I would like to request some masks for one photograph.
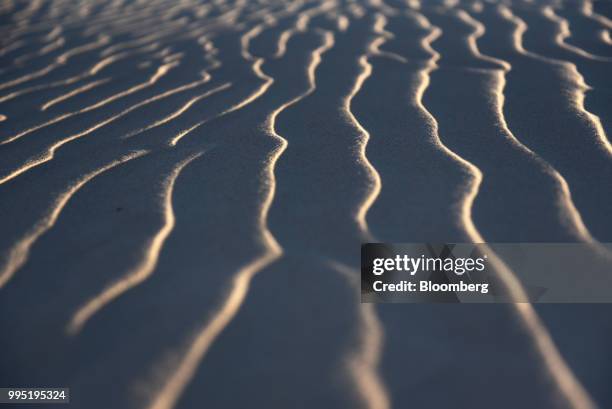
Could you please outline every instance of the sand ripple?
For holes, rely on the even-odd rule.
[[[592,245],[594,257],[610,258],[598,244],[609,239],[612,165],[610,76],[612,20],[591,1],[362,0],[168,1],[97,0],[77,3],[64,0],[13,0],[0,3],[0,185],[0,297],[3,371],[16,376],[9,384],[71,385],[77,408],[244,407],[248,395],[251,407],[357,407],[381,409],[411,405],[405,389],[423,398],[430,376],[453,380],[445,405],[469,401],[473,380],[496,375],[489,363],[469,368],[465,380],[454,378],[449,361],[429,376],[425,368],[409,368],[405,386],[391,364],[421,341],[443,343],[424,329],[406,326],[387,309],[357,304],[358,250],[362,241],[444,242],[581,241]],[[495,386],[513,396],[508,406],[590,409],[606,394],[577,378],[554,337],[531,304],[519,303],[497,309],[499,332],[518,333],[519,343],[498,358],[507,369]],[[524,300],[524,291],[511,269],[491,254],[509,296]],[[450,312],[463,331],[474,331],[468,319],[487,315],[481,311]],[[516,359],[535,371],[513,372]],[[492,343],[504,341],[490,333],[478,335]],[[328,285],[309,287],[311,274]],[[107,388],[108,396],[100,397],[93,384]],[[302,302],[293,306],[293,291]]]

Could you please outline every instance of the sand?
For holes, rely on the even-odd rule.
[[[73,409],[257,408],[603,408],[612,406],[610,351],[612,324],[609,305],[372,305],[359,303],[359,244],[365,242],[586,242],[596,250],[599,242],[612,242],[612,147],[609,136],[612,132],[612,5],[607,1],[330,0],[258,1],[12,0],[0,6],[0,386],[70,386]]]

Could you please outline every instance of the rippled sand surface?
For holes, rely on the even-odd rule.
[[[0,386],[71,387],[71,407],[87,409],[256,408],[556,408],[589,409],[611,407],[612,308],[606,305],[371,305],[358,303],[360,242],[586,242],[600,255],[599,242],[612,242],[612,3],[607,1],[335,0],[149,0],[4,0],[0,10]],[[523,290],[508,269],[502,279],[517,298]]]

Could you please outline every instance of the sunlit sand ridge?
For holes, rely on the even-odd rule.
[[[152,0],[95,0],[78,4],[64,0],[14,0],[0,3],[0,135],[0,194],[8,199],[36,192],[27,211],[0,205],[0,220],[8,221],[0,239],[0,308],[9,312],[0,321],[1,347],[10,358],[0,362],[19,384],[33,362],[49,355],[64,361],[66,366],[35,367],[34,382],[57,379],[67,385],[85,378],[113,386],[113,396],[99,398],[85,391],[79,398],[87,408],[186,408],[201,385],[215,389],[229,388],[204,372],[218,357],[228,358],[232,349],[247,350],[254,328],[266,328],[268,318],[249,302],[268,297],[255,283],[303,258],[306,267],[327,270],[354,294],[350,345],[343,344],[337,372],[320,376],[342,386],[308,400],[311,406],[336,407],[340,401],[371,409],[391,409],[407,391],[419,395],[429,388],[392,382],[399,374],[384,366],[391,347],[382,307],[359,303],[359,243],[392,240],[376,212],[392,191],[408,219],[419,220],[431,210],[396,193],[400,190],[448,202],[432,204],[452,226],[442,227],[433,220],[429,229],[406,231],[406,239],[449,241],[449,230],[472,242],[507,241],[504,237],[487,237],[493,226],[481,215],[491,211],[490,185],[513,186],[510,179],[481,159],[489,152],[505,163],[516,161],[517,181],[528,180],[534,171],[550,193],[523,198],[526,210],[535,198],[546,197],[546,223],[530,240],[587,242],[599,256],[610,257],[597,240],[608,241],[593,218],[601,210],[593,200],[607,201],[612,146],[608,129],[612,115],[596,103],[607,98],[604,70],[612,61],[610,7],[598,1],[344,0]],[[155,169],[157,200],[147,200],[141,211],[159,224],[125,228],[125,262],[109,258],[102,261],[109,277],[75,294],[48,294],[50,324],[37,323],[27,293],[38,289],[37,277],[70,277],[63,269],[77,268],[85,285],[94,254],[77,247],[65,231],[66,225],[96,244],[98,222],[70,200],[90,195],[114,210],[124,205],[104,181],[125,182],[116,175],[127,169]],[[520,281],[504,260],[488,252],[509,299],[517,321],[495,323],[506,330],[517,326],[529,348],[498,351],[536,364],[544,374],[527,374],[515,387],[535,385],[551,408],[595,409],[606,396],[593,373],[580,380],[573,370],[572,339],[563,338],[558,350],[554,337],[565,337],[535,312]],[[554,118],[512,117],[517,90],[529,77],[530,60],[560,75]],[[205,208],[209,219],[225,220],[232,211],[236,220],[255,220],[249,225],[217,226],[206,234],[222,243],[247,243],[257,250],[218,255],[232,258],[232,267],[211,269],[195,256],[217,257],[218,244],[188,240],[182,213]],[[175,291],[189,307],[202,305],[187,288],[148,286],[169,271],[169,266],[197,268],[203,274],[189,286],[217,297],[188,317],[159,293]],[[408,128],[397,113],[369,117],[368,97],[383,93],[384,75],[404,70],[411,79],[396,86],[407,88],[380,101],[392,101],[417,119]],[[533,143],[525,129],[552,130],[558,118],[577,125],[576,139],[584,157]],[[221,403],[202,392],[201,405],[215,407],[244,406],[239,387],[255,382],[258,389],[284,388],[284,374],[248,367],[257,379],[235,375],[237,392]],[[127,317],[138,316],[138,324],[119,339],[108,329],[120,304]],[[402,142],[431,159],[427,169],[402,167]],[[302,326],[335,344],[338,335],[307,314]],[[447,405],[465,400],[474,380],[468,377],[449,390]],[[585,179],[601,175],[601,194],[588,196],[575,169],[587,169]],[[401,334],[408,350],[416,342],[428,342],[428,329],[408,327]],[[144,328],[156,328],[156,340],[145,353],[117,353],[117,338],[129,352],[146,342]],[[467,124],[496,136],[484,154],[473,146],[483,135],[470,135]],[[280,396],[248,404],[286,407],[301,401],[301,396]],[[442,99],[448,108],[465,114],[466,130],[448,128],[450,113],[439,107]],[[531,17],[549,24],[546,38],[529,41],[525,34],[534,32]],[[396,22],[422,31],[409,51]],[[227,179],[206,167],[210,159],[236,167]],[[206,178],[230,182],[202,192],[190,185]],[[530,213],[505,231],[534,231]],[[68,259],[34,272],[55,251]],[[491,21],[506,22],[507,43],[497,43],[500,30]],[[347,305],[335,305],[325,318],[342,317]],[[149,376],[168,354],[173,358],[160,374]],[[406,368],[413,380],[428,372],[423,368]],[[441,178],[419,186],[420,172]],[[157,298],[167,300],[155,308],[137,304]],[[168,316],[183,324],[178,334],[168,326]],[[277,326],[282,327],[289,312],[279,311]],[[288,233],[281,224],[295,225],[300,234]],[[467,91],[476,97],[465,102],[456,97]],[[173,239],[186,243],[179,257]],[[597,170],[579,165],[597,159]],[[448,48],[448,38],[457,39],[458,48]],[[251,314],[252,323],[240,318],[245,310]],[[443,88],[451,81],[461,92]],[[239,364],[227,361],[228,374]],[[297,286],[282,291],[305,291]],[[104,368],[93,376],[90,368]],[[117,217],[110,211],[99,217]]]
[[[555,39],[556,42],[562,47],[583,57],[594,60],[605,61],[612,62],[612,59],[596,55],[593,54],[576,46],[567,43],[565,40],[571,37],[572,33],[569,27],[569,22],[565,19],[557,15],[552,7],[548,6],[543,8],[542,12],[545,16],[558,24],[559,28],[559,32]]]
[[[506,61],[483,55],[478,48],[477,41],[485,32],[485,28],[483,24],[475,20],[466,11],[460,11],[458,15],[459,18],[475,28],[475,29],[468,39],[470,48],[476,57],[485,61],[489,61],[500,64],[502,69],[493,71],[493,86],[491,91],[494,96],[493,105],[497,113],[499,124],[503,129],[506,137],[516,146],[530,156],[539,164],[555,179],[557,186],[559,205],[562,221],[566,221],[568,227],[572,229],[577,239],[588,242],[594,242],[594,239],[584,224],[581,216],[573,203],[567,182],[559,172],[541,158],[533,151],[526,146],[517,139],[510,129],[504,115],[504,88],[506,84],[506,78],[505,74],[512,69],[511,65]]]
[[[516,28],[514,32],[514,47],[520,54],[545,63],[553,67],[561,67],[566,73],[571,89],[567,91],[569,105],[575,110],[577,118],[584,119],[590,133],[595,136],[596,146],[603,156],[609,158],[612,152],[609,138],[604,129],[600,118],[587,110],[585,103],[586,92],[593,90],[586,83],[574,63],[545,56],[526,50],[523,45],[523,36],[528,28],[525,22],[513,14],[511,10],[504,6],[500,6],[498,10],[501,15],[513,23]],[[575,230],[577,239],[591,244],[593,249],[602,257],[609,259],[611,255],[593,236],[584,222],[580,212],[573,202],[569,182],[555,169],[551,167],[551,172],[559,182],[560,194],[560,209],[567,225]],[[564,48],[589,60],[599,60],[597,64],[606,64],[602,58],[594,56],[582,50],[564,43],[563,39],[571,35],[566,21],[555,15],[551,8],[546,7],[542,9],[542,13],[556,24],[558,29],[555,41],[559,47]],[[598,89],[597,93],[606,91]]]
[[[78,88],[68,93],[55,98],[49,101],[41,106],[41,110],[45,110],[53,106],[74,96],[103,84],[109,80],[104,79],[102,80],[98,80],[85,85]]]
[[[314,73],[321,60],[321,54],[333,46],[333,37],[327,34],[323,45],[312,53],[311,62],[306,71],[310,81],[310,89],[301,95],[283,104],[265,118],[262,126],[266,134],[278,140],[279,146],[266,160],[265,172],[267,191],[260,206],[259,215],[260,239],[267,250],[262,255],[235,273],[232,282],[232,286],[223,303],[210,320],[196,335],[182,357],[176,370],[172,372],[164,385],[148,408],[153,409],[166,409],[173,408],[182,393],[195,373],[200,363],[214,341],[231,321],[242,305],[249,289],[250,282],[256,274],[282,256],[283,250],[267,227],[267,219],[270,207],[274,198],[275,190],[275,165],[287,145],[287,141],[275,131],[275,118],[287,107],[294,104],[315,89]],[[246,106],[254,101],[265,92],[272,84],[272,79],[262,72],[260,67],[262,60],[257,60],[253,65],[253,71],[264,81],[262,87],[254,94],[230,109],[226,114]],[[255,28],[241,39],[242,43],[242,55],[248,62],[254,58],[248,50],[249,40],[261,29]],[[172,142],[174,146],[180,139],[175,138]]]
[[[152,236],[143,252],[142,259],[139,264],[126,274],[124,278],[111,285],[98,295],[86,303],[76,312],[68,325],[67,330],[71,333],[75,333],[79,331],[92,316],[113,300],[120,296],[131,288],[139,284],[148,278],[155,268],[165,241],[172,231],[175,223],[175,217],[172,205],[172,196],[175,183],[181,172],[189,163],[202,155],[202,153],[192,156],[179,163],[164,181],[161,195],[164,219],[161,228]]]
[[[367,304],[358,306],[358,315],[360,319],[359,346],[349,357],[349,369],[365,407],[372,409],[390,409],[390,399],[379,373],[379,367],[383,346],[383,330],[376,313],[374,305]],[[359,160],[366,171],[369,187],[369,191],[360,205],[354,217],[363,238],[368,241],[376,241],[368,226],[367,219],[367,213],[380,193],[382,186],[380,175],[369,160],[367,156],[367,146],[370,136],[369,132],[361,125],[351,109],[352,100],[359,92],[365,82],[372,72],[372,67],[368,60],[368,55],[385,55],[397,58],[394,54],[382,52],[379,48],[390,34],[384,30],[386,20],[383,14],[377,14],[373,31],[381,36],[374,39],[368,46],[368,54],[360,56],[358,61],[361,71],[355,80],[352,90],[345,98],[344,105],[349,122],[358,129],[362,136],[358,144]],[[345,276],[351,285],[358,289],[358,272],[338,262],[331,261],[331,266]],[[339,24],[339,29],[343,32],[343,27]]]
[[[358,392],[367,409],[387,409],[391,408],[390,396],[381,378],[379,366],[384,346],[384,331],[373,304],[358,304],[359,314],[359,337],[357,347],[348,355],[348,366],[350,374],[354,379]],[[350,284],[354,286],[357,291],[359,287],[359,272],[341,263],[331,262],[330,265],[347,279]]]
[[[30,74],[25,75],[14,80],[4,83],[0,83],[0,90],[15,86],[38,78],[44,76],[60,66],[67,63],[71,57],[83,52],[98,48],[109,43],[110,38],[103,36],[96,41],[86,45],[78,47],[63,54],[57,57],[56,62],[40,70]]]
[[[594,404],[586,392],[578,382],[555,347],[549,335],[537,316],[531,304],[527,303],[528,298],[524,290],[512,271],[489,248],[489,260],[496,270],[511,299],[516,301],[515,307],[523,323],[533,338],[534,346],[538,349],[551,377],[555,378],[561,392],[574,408],[593,408]],[[486,243],[486,239],[481,234],[473,221],[472,209],[483,179],[483,173],[472,164],[448,149],[438,137],[439,144],[442,149],[459,163],[467,168],[472,175],[472,181],[465,191],[465,194],[461,202],[460,215],[463,226],[471,240],[476,243]],[[476,43],[477,38],[485,33],[485,27],[475,21],[462,11],[459,11],[460,18],[467,20],[476,28],[468,40],[471,51],[485,59],[490,59],[490,57],[482,56],[478,50]],[[503,116],[503,97],[498,97],[500,118],[501,124],[505,123]],[[499,61],[506,70],[512,68],[507,62]],[[573,218],[578,221],[578,227],[583,228],[578,215]],[[574,210],[573,206],[568,206],[568,210]],[[434,124],[434,129],[438,128]]]
[[[4,145],[15,141],[35,131],[71,117],[75,115],[82,114],[101,107],[127,95],[138,91],[154,84],[172,68],[176,66],[176,62],[171,64],[166,64],[159,67],[155,73],[151,76],[149,80],[130,88],[104,100],[75,112],[66,113],[47,122],[26,130],[3,141],[0,144]]]
[[[93,132],[141,107],[169,96],[200,85],[208,81],[209,77],[205,76],[202,80],[197,81],[157,95],[131,106],[118,114],[109,117],[101,122],[97,123],[81,132],[69,136],[58,141],[53,144],[45,151],[33,157],[27,162],[4,177],[0,178],[0,184],[5,183],[25,172],[29,170],[53,159],[57,150],[63,146],[77,139],[87,135]],[[231,84],[224,84],[192,100],[191,103],[186,104],[185,110],[192,104],[196,102],[228,87]],[[169,119],[162,119],[144,129],[147,130],[160,125],[173,118],[172,114]],[[178,116],[183,111],[179,110],[174,116]]]
[[[554,347],[548,335],[529,304],[523,303],[527,296],[512,272],[503,262],[493,255],[491,259],[508,290],[510,297],[520,302],[517,306],[517,310],[528,330],[533,337],[535,346],[540,350],[545,363],[549,368],[551,375],[558,377],[559,385],[562,391],[575,407],[593,407],[588,396],[577,382]],[[464,191],[463,199],[458,202],[458,216],[464,229],[473,242],[484,243],[484,239],[473,222],[472,211],[483,177],[482,172],[476,167],[447,148],[438,135],[436,119],[429,114],[432,121],[431,125],[436,142],[441,150],[455,160],[471,174],[471,180]],[[424,41],[424,48],[430,51],[433,57],[431,61],[431,68],[423,72],[424,79],[416,96],[417,102],[424,112],[428,112],[422,101],[423,93],[427,91],[429,84],[429,73],[435,68],[440,56],[432,47],[432,43],[442,33],[437,27]],[[468,40],[469,46],[474,54],[481,56],[476,45],[476,39],[484,33],[484,27],[471,19],[464,12],[460,10],[459,17],[470,22],[476,29]],[[504,125],[503,115],[500,110],[503,105],[503,94],[497,100],[499,104],[500,122]],[[499,61],[504,69],[510,69],[510,64]],[[482,56],[485,61],[489,57]],[[577,226],[582,227],[581,222]],[[570,210],[574,208],[570,206]]]
[[[82,187],[97,176],[114,167],[135,158],[147,153],[144,151],[129,154],[95,171],[85,175],[71,185],[57,197],[45,216],[39,221],[35,225],[27,235],[15,242],[15,244],[4,257],[3,265],[0,269],[0,288],[4,286],[18,269],[24,265],[28,258],[31,248],[39,237],[52,228],[63,210],[73,195],[77,193]]]
[[[574,84],[573,88],[570,92],[570,99],[577,111],[589,118],[594,129],[594,133],[599,142],[608,154],[612,156],[612,146],[601,125],[601,121],[593,114],[585,109],[584,104],[585,92],[590,88],[585,82],[583,77],[578,71],[575,64],[567,61],[562,61],[552,58],[536,54],[524,48],[522,39],[525,32],[528,28],[524,21],[514,15],[510,9],[504,6],[500,6],[499,10],[502,15],[516,25],[516,30],[514,36],[516,50],[522,54],[542,61],[554,65],[561,66],[567,73],[568,78],[570,78]],[[563,30],[556,39],[566,48],[568,46],[560,40],[564,37]]]

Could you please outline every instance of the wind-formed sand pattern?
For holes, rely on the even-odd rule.
[[[225,0],[6,0],[0,3],[0,363],[0,386],[69,386],[72,408],[197,408],[560,408],[585,409],[612,407],[609,383],[610,308],[605,305],[536,306],[526,303],[498,305],[359,305],[359,247],[362,242],[584,242],[592,246],[594,257],[611,258],[599,243],[612,241],[612,79],[612,4],[603,0],[472,1],[468,0]],[[516,301],[524,298],[524,290],[510,268],[492,254],[503,284]]]

